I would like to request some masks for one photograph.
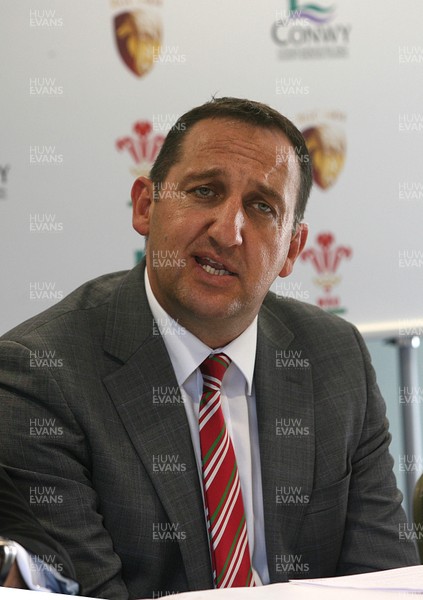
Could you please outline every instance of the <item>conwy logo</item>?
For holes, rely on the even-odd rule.
[[[159,152],[165,138],[165,136],[158,134],[152,136],[153,127],[151,121],[138,121],[133,125],[132,129],[135,135],[133,136],[125,136],[116,140],[116,146],[119,151],[126,150],[129,154],[135,164],[130,168],[131,174],[136,177],[143,176],[148,176],[155,159]]]
[[[341,277],[336,273],[342,260],[351,258],[352,254],[352,248],[345,246],[334,246],[335,238],[332,233],[320,233],[316,239],[318,248],[311,248],[304,251],[300,256],[301,260],[305,262],[309,261],[317,271],[318,277],[314,279],[314,283],[322,288],[324,293],[323,297],[317,298],[317,304],[322,308],[330,312],[337,313],[343,313],[347,310],[341,307],[340,297],[332,295],[332,288],[341,282]]]
[[[287,0],[287,11],[277,11],[275,20],[271,29],[271,36],[274,42],[278,47],[278,59],[283,60],[310,60],[347,58],[349,54],[350,33],[352,28],[350,23],[342,22],[336,17],[334,6],[323,6],[314,2],[301,4],[296,0]]]
[[[136,10],[123,12],[114,16],[114,26],[115,38],[118,50],[122,59],[127,66],[136,76],[141,77],[150,71],[156,61],[153,59],[160,54],[162,35],[162,25],[160,16],[154,7],[144,7]]]

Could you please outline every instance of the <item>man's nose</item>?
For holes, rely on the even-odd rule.
[[[228,247],[241,245],[243,241],[243,233],[245,222],[245,214],[242,199],[236,196],[232,196],[227,198],[214,209],[213,220],[208,229],[209,234],[221,247]]]

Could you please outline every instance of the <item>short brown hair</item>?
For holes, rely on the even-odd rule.
[[[230,97],[214,98],[202,105],[192,109],[180,117],[170,130],[155,161],[150,173],[150,177],[154,184],[160,184],[164,182],[170,169],[180,159],[183,142],[187,133],[193,125],[202,120],[213,118],[230,118],[268,129],[279,129],[289,140],[297,157],[300,169],[300,184],[295,211],[295,226],[302,220],[312,185],[312,178],[311,159],[303,137],[301,133],[290,120],[268,105],[255,101]]]

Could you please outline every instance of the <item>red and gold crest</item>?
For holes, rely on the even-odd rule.
[[[336,181],[345,163],[346,145],[346,139],[344,131],[338,126],[326,124],[309,127],[302,131],[309,152],[312,160],[313,178],[316,184],[324,190],[332,186]]]
[[[122,59],[128,67],[136,76],[141,77],[150,71],[154,65],[155,59],[160,53],[162,38],[162,26],[160,17],[157,11],[150,10],[146,7],[131,11],[122,12],[114,17],[114,24],[115,38],[118,50]]]

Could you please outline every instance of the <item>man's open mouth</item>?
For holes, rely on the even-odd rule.
[[[204,270],[210,274],[219,276],[224,275],[234,275],[236,274],[230,271],[221,263],[215,261],[207,257],[194,256],[196,261]]]

